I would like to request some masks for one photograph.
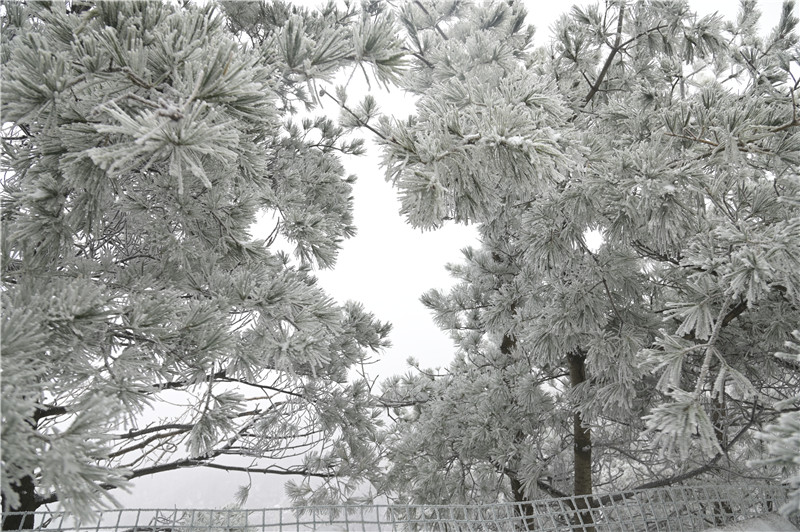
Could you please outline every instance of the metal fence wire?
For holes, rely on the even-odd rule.
[[[93,522],[80,522],[61,511],[36,512],[32,514],[3,513],[4,531],[7,524],[44,531],[184,532],[331,531],[373,532],[392,531],[422,532],[501,531],[579,532],[697,531],[777,511],[787,498],[787,490],[779,485],[749,484],[679,486],[597,495],[535,500],[525,503],[503,503],[479,505],[360,505],[322,506],[298,508],[189,510],[125,509],[102,511]],[[19,518],[28,515],[29,522]]]

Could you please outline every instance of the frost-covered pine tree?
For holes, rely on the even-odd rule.
[[[337,154],[361,152],[361,143],[344,140],[342,129],[329,119],[296,120],[294,111],[316,105],[308,90],[348,65],[372,67],[379,79],[390,79],[402,57],[389,14],[330,6],[316,13],[278,2],[234,3],[225,16],[216,8],[157,2],[11,2],[2,7],[3,190],[2,195],[2,509],[29,511],[56,501],[83,517],[112,499],[113,490],[140,476],[197,466],[236,471],[333,477],[355,483],[374,462],[375,409],[366,381],[352,381],[350,370],[387,344],[388,328],[356,303],[336,304],[316,284],[310,268],[332,266],[341,240],[353,235],[351,178],[345,176]],[[273,214],[278,224],[268,240],[255,240],[248,231],[260,213]],[[277,234],[295,246],[297,261],[270,248]],[[275,461],[307,452],[303,465],[286,469]],[[8,519],[4,527],[32,525]]]
[[[419,98],[416,115],[403,122],[386,118],[373,126],[383,144],[387,176],[398,188],[409,223],[431,229],[448,220],[478,223],[485,255],[513,265],[510,273],[427,298],[440,316],[457,311],[457,318],[442,325],[456,332],[470,320],[479,324],[487,353],[506,350],[511,359],[530,359],[532,368],[562,368],[562,384],[549,387],[557,401],[570,406],[574,494],[590,493],[611,458],[634,457],[612,486],[659,485],[712,475],[738,475],[760,447],[752,442],[752,428],[776,416],[775,404],[797,393],[799,368],[792,360],[773,358],[800,321],[800,215],[796,201],[800,192],[799,48],[792,3],[785,3],[779,25],[764,38],[758,35],[756,2],[745,1],[736,20],[695,16],[686,3],[638,1],[575,8],[556,25],[550,46],[533,50],[525,15],[517,1],[479,5],[450,1],[408,2],[401,12],[415,66],[402,84]],[[483,293],[486,304],[472,311],[464,290]],[[460,348],[467,354],[475,341],[465,335]],[[620,440],[624,423],[636,429]]]
[[[466,264],[449,267],[459,282],[447,295],[432,291],[422,299],[434,312],[437,323],[451,334],[459,349],[454,361],[443,371],[417,368],[418,372],[396,377],[384,383],[383,403],[397,416],[386,440],[389,467],[382,488],[391,496],[404,503],[440,503],[477,504],[506,500],[521,503],[530,499],[530,494],[539,490],[552,496],[565,496],[565,478],[553,479],[555,470],[565,474],[563,457],[571,445],[563,437],[570,418],[570,406],[556,400],[547,389],[565,377],[561,369],[536,366],[532,358],[521,353],[510,335],[499,339],[487,330],[487,322],[492,319],[486,312],[501,295],[498,291],[508,288],[502,280],[513,278],[514,265],[497,254],[472,249],[465,251]],[[533,508],[523,504],[518,510],[529,514]]]
[[[789,472],[788,484],[792,490],[789,495],[789,501],[779,510],[786,515],[800,513],[800,393],[775,404],[775,408],[782,412],[775,422],[767,426],[759,436],[768,446],[768,459],[756,461],[756,465],[778,466]],[[777,352],[776,356],[794,365],[800,364],[800,346],[797,342],[800,338],[800,331],[794,331],[794,341],[787,341],[786,346],[793,352]]]

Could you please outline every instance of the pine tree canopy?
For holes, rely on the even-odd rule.
[[[481,247],[466,251],[464,264],[450,266],[458,284],[449,291],[431,291],[422,298],[443,330],[450,331],[460,351],[454,364],[432,383],[424,371],[386,383],[385,400],[398,408],[385,490],[404,501],[439,502],[449,494],[466,503],[661,485],[691,480],[779,478],[780,472],[753,461],[769,454],[755,430],[774,420],[781,409],[794,408],[800,377],[796,356],[775,357],[800,324],[800,50],[793,3],[785,3],[778,25],[765,36],[758,34],[756,2],[742,1],[737,19],[695,15],[686,2],[638,1],[576,6],[555,25],[549,45],[536,48],[522,2],[408,2],[399,12],[414,63],[400,85],[418,97],[415,115],[403,121],[387,115],[374,120],[389,180],[396,185],[408,223],[429,230],[449,220],[479,224]],[[767,438],[779,464],[796,467],[797,412],[781,417],[780,436]]]
[[[113,489],[143,475],[193,466],[357,479],[374,458],[376,411],[367,384],[349,371],[386,346],[389,328],[356,303],[336,304],[316,284],[310,267],[332,267],[341,242],[354,234],[350,177],[345,175],[338,154],[362,152],[361,142],[345,139],[343,130],[328,118],[296,119],[296,111],[317,105],[308,88],[345,67],[370,67],[379,80],[391,80],[401,65],[388,14],[330,8],[316,13],[282,4],[234,3],[226,15],[217,7],[178,6],[160,2],[11,2],[3,3],[2,54],[3,117],[2,304],[2,488],[4,509],[32,510],[54,500],[83,517],[106,502]],[[279,220],[270,241],[252,239],[248,229],[263,212]],[[277,234],[294,246],[299,263],[270,247]],[[287,469],[276,461],[308,452],[302,466]]]

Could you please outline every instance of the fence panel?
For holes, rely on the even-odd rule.
[[[535,500],[528,503],[503,503],[480,505],[394,505],[322,506],[302,508],[188,510],[126,509],[102,511],[93,522],[78,522],[62,511],[26,513],[33,518],[32,526],[39,531],[150,532],[286,532],[290,531],[365,532],[407,531],[412,532],[498,532],[535,530],[539,532],[685,532],[701,530],[775,511],[787,500],[787,490],[779,485],[730,485],[678,486],[593,496]],[[5,526],[8,519],[17,514],[5,513],[2,518]]]

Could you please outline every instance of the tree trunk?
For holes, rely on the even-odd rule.
[[[506,470],[505,472],[510,482],[512,492],[516,503],[515,510],[522,520],[526,530],[535,530],[535,524],[532,518],[534,514],[534,509],[532,505],[528,503],[525,496],[523,484],[519,480],[515,471]],[[500,349],[503,354],[510,357],[516,345],[516,339],[512,336],[508,334],[504,334],[501,342]],[[519,445],[523,442],[526,435],[519,430],[515,436],[515,444]]]
[[[36,499],[34,482],[32,476],[26,476],[20,480],[20,482],[12,485],[19,499],[19,504],[15,507],[8,508],[8,512],[34,512],[38,507],[38,503]],[[3,500],[3,509],[2,530],[26,530],[34,528],[34,516],[32,513],[25,515],[6,515],[6,498],[4,493]]]
[[[724,393],[721,397],[712,397],[711,416],[711,420],[713,424],[715,434],[718,444],[727,457],[728,440],[727,427],[728,422],[727,415],[727,410]],[[733,511],[729,502],[725,501],[716,501],[714,504],[714,522],[715,526],[723,526],[733,519]]]
[[[527,500],[525,496],[523,484],[519,480],[515,474],[507,474],[510,481],[512,492],[516,503],[515,508],[516,513],[521,517],[525,530],[535,530],[535,523],[533,517],[535,513],[534,508]]]
[[[580,412],[576,409],[573,415],[574,461],[574,473],[573,494],[577,497],[584,495],[592,496],[592,451],[591,432],[590,428],[584,425]],[[571,388],[573,388],[586,381],[585,366],[585,354],[577,351],[568,355],[568,362]],[[578,511],[576,516],[578,524],[583,525],[586,532],[594,532],[593,519],[588,498],[576,498],[576,504]]]
[[[36,511],[38,507],[42,505],[42,501],[37,500],[35,489],[35,482],[32,475],[27,475],[18,482],[10,485],[17,496],[19,501],[18,505],[14,507],[7,506],[7,494],[2,492],[2,508],[3,512],[2,521],[2,530],[26,530],[34,528],[34,516],[32,512]],[[38,425],[39,420],[50,413],[57,415],[66,413],[66,410],[62,408],[54,408],[47,411],[37,408],[32,417],[26,420],[29,425],[35,430]],[[28,515],[6,515],[6,512],[28,512]]]

